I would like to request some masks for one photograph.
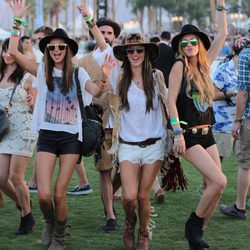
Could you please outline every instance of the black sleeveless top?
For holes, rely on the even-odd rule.
[[[213,125],[215,123],[215,119],[213,109],[212,107],[207,105],[206,107],[198,103],[197,99],[198,93],[198,91],[193,87],[189,93],[191,97],[196,96],[197,98],[192,98],[188,97],[186,93],[187,81],[185,76],[184,74],[181,85],[181,90],[178,96],[176,104],[179,116],[179,120],[187,122],[187,124],[186,128],[191,127],[193,127],[199,125],[209,124]]]

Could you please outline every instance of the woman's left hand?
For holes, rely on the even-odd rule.
[[[102,66],[102,70],[104,75],[108,78],[109,78],[113,69],[116,64],[116,63],[113,57],[111,56],[113,55],[108,54],[105,56],[105,60]]]

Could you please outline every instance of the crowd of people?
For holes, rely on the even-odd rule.
[[[95,158],[94,169],[99,172],[101,196],[106,218],[106,222],[102,229],[106,232],[111,232],[117,229],[116,213],[113,205],[114,197],[120,197],[125,216],[123,238],[124,245],[127,249],[148,250],[150,234],[149,224],[151,212],[150,191],[154,188],[155,202],[163,203],[165,194],[158,179],[158,173],[166,159],[167,145],[172,143],[172,152],[176,158],[182,157],[194,166],[203,176],[203,182],[199,188],[200,198],[198,204],[185,223],[185,236],[191,250],[204,250],[210,247],[203,234],[216,209],[227,183],[227,179],[221,167],[224,158],[235,152],[238,166],[237,189],[237,198],[234,205],[219,205],[219,211],[224,215],[239,219],[246,219],[246,205],[250,179],[250,43],[247,37],[237,37],[233,43],[232,49],[233,53],[211,71],[214,61],[222,54],[227,36],[226,4],[224,0],[217,0],[217,14],[218,30],[213,39],[192,24],[185,24],[179,33],[171,39],[171,34],[165,30],[160,36],[151,37],[149,42],[143,33],[122,34],[120,25],[106,16],[95,21],[90,13],[85,0],[77,7],[89,29],[89,33],[95,42],[91,43],[86,54],[81,58],[77,58],[78,43],[62,29],[53,30],[45,26],[36,29],[33,35],[36,46],[40,51],[39,55],[33,52],[31,39],[28,35],[20,37],[20,29],[27,24],[22,20],[26,10],[25,0],[9,2],[14,16],[14,20],[10,37],[2,42],[0,60],[0,108],[8,112],[9,132],[0,140],[0,206],[3,202],[3,194],[9,196],[21,212],[21,218],[16,234],[21,235],[33,232],[36,221],[32,214],[32,205],[29,192],[37,192],[40,209],[44,218],[44,228],[41,234],[42,244],[50,250],[66,249],[65,239],[67,224],[67,194],[80,195],[93,192],[87,177],[81,155],[82,132],[82,120],[77,95],[75,76],[76,68],[79,68],[78,76],[84,105],[94,103],[102,107],[102,123],[105,135],[99,158]],[[25,173],[32,156],[35,158],[32,177],[29,181],[25,181]],[[79,182],[74,189],[67,190],[74,169],[79,177]],[[57,159],[59,157],[59,168],[51,194],[51,182]],[[139,224],[138,238],[135,237],[135,226]],[[171,135],[166,131],[171,128]]]

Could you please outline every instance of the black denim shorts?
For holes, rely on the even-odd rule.
[[[202,133],[196,134],[189,133],[187,134],[184,133],[184,137],[186,146],[186,149],[191,148],[193,146],[197,145],[197,144],[202,146],[205,149],[215,144],[216,144],[212,131],[210,128],[208,134],[204,135],[200,134]]]
[[[72,134],[67,132],[59,131],[44,130],[40,130],[39,133],[37,145],[37,152],[41,152],[41,151],[55,154],[58,156],[62,154],[78,154],[80,153],[81,143],[78,139],[78,134]]]

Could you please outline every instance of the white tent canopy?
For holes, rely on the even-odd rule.
[[[9,37],[10,37],[10,31],[7,31],[1,28],[0,29],[0,40],[3,40]]]

